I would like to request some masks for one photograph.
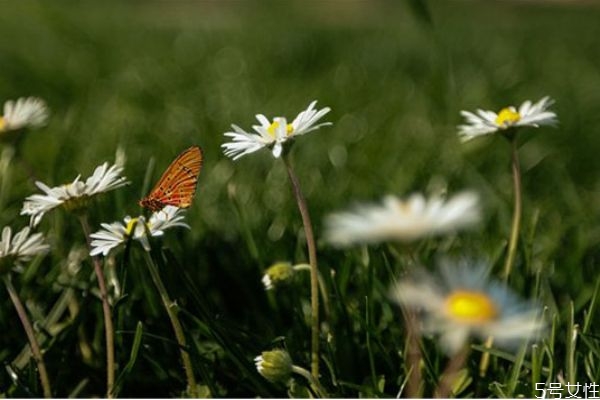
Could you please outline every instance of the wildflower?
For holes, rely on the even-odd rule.
[[[258,372],[266,379],[274,383],[288,383],[291,378],[293,367],[292,360],[288,352],[284,350],[279,349],[275,350],[262,352],[261,355],[255,358],[255,364]]]
[[[501,282],[490,281],[487,270],[481,263],[472,265],[464,261],[456,263],[442,263],[437,276],[422,270],[396,284],[392,291],[392,298],[402,306],[421,312],[423,331],[428,334],[437,334],[442,347],[448,354],[455,354],[474,336],[484,340],[489,337],[494,337],[494,343],[502,347],[514,349],[527,340],[537,338],[545,327],[541,317],[541,310],[534,304],[522,301]]]
[[[3,228],[0,243],[0,272],[5,272],[11,269],[15,264],[19,264],[31,260],[34,256],[46,254],[49,251],[50,247],[45,241],[42,233],[37,233],[30,235],[30,228],[27,226],[13,236],[11,228],[7,226]]]
[[[265,287],[265,290],[272,290],[278,285],[288,281],[293,277],[295,270],[291,263],[287,262],[278,262],[269,267],[265,272],[263,276],[262,281]]]
[[[41,220],[45,213],[59,206],[63,206],[68,210],[77,210],[85,206],[90,198],[98,194],[116,189],[129,183],[125,177],[119,176],[123,170],[123,165],[115,164],[109,167],[109,162],[97,167],[92,175],[84,183],[80,179],[80,175],[71,183],[56,187],[51,188],[41,182],[36,182],[36,186],[46,194],[35,194],[26,198],[21,211],[21,215],[30,215],[30,224],[35,227]]]
[[[273,156],[277,159],[281,155],[284,143],[288,140],[300,135],[316,130],[323,126],[331,125],[331,122],[316,123],[332,109],[328,107],[318,110],[313,109],[318,101],[312,101],[306,110],[302,111],[289,125],[285,117],[275,117],[272,122],[262,114],[258,114],[256,117],[260,124],[252,126],[256,133],[247,132],[235,124],[232,124],[233,132],[226,132],[224,135],[232,138],[232,141],[222,145],[225,155],[236,160],[247,154],[255,152],[265,147],[271,148]]]
[[[0,134],[7,131],[16,130],[27,127],[37,128],[46,124],[49,114],[46,103],[42,99],[34,97],[20,98],[17,101],[9,100],[4,103],[4,112],[0,119]]]
[[[497,113],[480,109],[476,110],[476,114],[468,111],[461,111],[461,115],[466,118],[466,125],[458,125],[460,141],[465,142],[477,137],[494,133],[498,131],[505,132],[511,128],[528,126],[536,128],[543,125],[556,125],[557,121],[556,114],[547,110],[554,102],[550,97],[546,96],[534,104],[528,100],[523,103],[518,110],[513,106],[505,107]]]
[[[173,206],[166,206],[165,208],[152,214],[147,222],[143,216],[133,218],[126,216],[123,222],[115,222],[110,224],[102,223],[102,229],[90,235],[92,249],[89,255],[94,256],[101,254],[106,257],[112,249],[126,242],[131,238],[140,242],[145,250],[149,252],[150,248],[147,236],[148,232],[152,237],[162,236],[165,230],[175,227],[183,227],[190,228],[186,223],[182,222],[184,218],[182,214],[183,210]]]
[[[387,240],[410,241],[427,236],[444,233],[469,226],[479,221],[480,217],[478,198],[473,192],[463,192],[446,201],[441,197],[433,197],[427,200],[420,194],[413,194],[406,200],[401,200],[394,196],[385,197],[382,205],[363,205],[358,207],[353,211],[335,213],[326,217],[326,240],[336,245],[347,245],[355,243],[374,243]]]

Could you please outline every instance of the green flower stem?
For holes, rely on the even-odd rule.
[[[155,262],[149,252],[144,252],[148,268],[150,272],[153,281],[159,293],[175,334],[176,339],[180,349],[181,358],[185,373],[188,387],[186,392],[192,397],[197,397],[197,385],[190,356],[187,350],[186,340],[182,326],[178,317],[178,308],[177,303],[171,300],[161,278]]]
[[[74,297],[74,289],[68,288],[63,291],[58,299],[48,313],[42,323],[42,326],[47,327],[56,325],[63,316],[69,304]],[[29,363],[32,356],[31,352],[28,346],[26,346],[12,362],[18,369],[23,369]],[[41,336],[38,344],[44,345],[45,337]]]
[[[490,361],[490,357],[491,355],[489,349],[491,349],[494,341],[494,338],[490,335],[486,340],[484,344],[485,350],[482,354],[480,361],[479,368],[479,373],[480,377],[485,377],[486,374],[489,366]]]
[[[452,393],[453,385],[458,373],[465,363],[467,359],[470,349],[469,345],[465,345],[463,349],[459,350],[449,361],[441,377],[434,394],[434,398],[449,398]]]
[[[325,282],[320,271],[316,271],[318,272],[318,276],[319,288],[321,293],[321,297],[323,301],[323,305],[324,311],[326,316],[330,314],[330,308],[328,292],[326,287]],[[307,270],[305,271],[311,271],[311,266],[308,264],[300,264],[292,266],[295,271]]]
[[[311,371],[313,378],[319,379],[319,297],[318,293],[319,289],[317,258],[315,242],[309,213],[306,201],[301,191],[299,182],[288,159],[284,155],[283,159],[293,190],[302,219],[304,228],[307,245],[309,261],[311,268],[310,278],[311,286]]]
[[[518,150],[516,138],[511,138],[512,156],[512,167],[514,191],[514,206],[512,226],[508,247],[508,252],[504,268],[504,279],[508,281],[514,262],[520,228],[522,209],[521,186],[521,176],[519,159],[518,154]]]
[[[303,377],[308,380],[311,386],[315,391],[317,396],[321,398],[327,398],[328,396],[327,392],[323,388],[318,380],[305,369],[296,365],[292,365],[292,372],[293,372]]]
[[[100,292],[103,310],[105,330],[106,352],[107,384],[106,398],[113,398],[113,392],[115,381],[115,359],[114,336],[114,329],[113,325],[111,307],[108,300],[108,293],[103,269],[99,258],[95,256],[92,258]],[[86,215],[82,213],[79,217],[89,248],[91,249],[91,230]]]
[[[4,209],[5,198],[9,191],[8,189],[11,187],[12,176],[10,167],[12,163],[15,150],[12,146],[5,146],[0,153],[0,209]]]
[[[10,275],[6,274],[4,277],[4,281],[8,292],[17,312],[27,336],[34,358],[37,364],[40,380],[45,398],[52,398],[51,386],[42,354],[32,326],[25,309],[12,283]]]

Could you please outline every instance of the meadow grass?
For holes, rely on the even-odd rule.
[[[458,397],[533,397],[537,383],[600,382],[600,347],[597,323],[600,192],[598,184],[600,121],[600,7],[587,3],[451,1],[411,2],[157,2],[102,5],[27,1],[0,4],[0,101],[33,95],[46,99],[52,114],[46,127],[26,132],[13,162],[0,179],[0,226],[25,227],[29,221],[19,214],[25,197],[36,192],[34,179],[52,186],[72,181],[78,175],[89,176],[97,165],[113,160],[118,146],[127,156],[124,174],[132,184],[95,199],[88,215],[92,229],[140,212],[137,202],[177,154],[194,143],[203,146],[205,157],[196,198],[185,219],[192,229],[175,229],[152,241],[156,263],[170,297],[176,301],[201,395],[236,397],[307,395],[307,381],[298,375],[292,388],[267,382],[256,370],[253,359],[267,349],[286,348],[296,365],[310,369],[310,273],[301,272],[282,290],[265,291],[261,281],[264,270],[277,261],[308,263],[302,223],[284,165],[265,150],[234,162],[220,148],[232,123],[249,128],[256,114],[293,116],[313,99],[333,109],[326,119],[334,124],[297,139],[289,155],[311,212],[321,273],[328,292],[329,312],[321,308],[321,386],[330,395],[337,397],[393,397],[402,392],[407,378],[407,329],[400,308],[389,300],[390,286],[410,268],[403,248],[393,243],[339,250],[321,239],[326,214],[390,194],[478,191],[483,207],[483,221],[475,229],[418,242],[412,250],[419,264],[431,269],[442,254],[488,259],[496,277],[502,274],[512,215],[511,146],[498,136],[461,144],[456,136],[461,110],[494,109],[550,95],[560,122],[557,128],[526,129],[519,137],[523,194],[523,215],[515,263],[508,285],[524,298],[536,299],[547,307],[548,336],[524,352],[508,352],[475,342],[462,370],[463,384],[455,387]],[[49,255],[34,260],[12,280],[36,328],[55,396],[92,397],[107,394],[103,315],[92,263],[78,219],[66,211],[56,210],[46,215],[38,228],[52,247]],[[141,249],[133,245],[102,260],[113,297],[118,397],[181,396],[186,385],[179,349]],[[12,397],[42,396],[35,363],[25,350],[28,342],[6,291],[0,307],[0,362],[0,393]],[[421,345],[424,395],[431,396],[449,360],[432,337],[424,337]],[[479,361],[486,350],[493,356],[486,374],[479,376]]]

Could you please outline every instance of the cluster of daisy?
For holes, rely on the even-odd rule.
[[[92,199],[98,195],[123,187],[129,183],[122,174],[124,169],[124,154],[118,150],[116,160],[113,164],[106,162],[96,167],[92,175],[83,180],[79,174],[72,182],[52,187],[36,180],[35,185],[43,192],[27,196],[20,213],[30,217],[30,227],[25,228],[11,238],[11,227],[5,227],[2,233],[2,240],[0,244],[0,259],[5,265],[8,259],[17,263],[30,260],[32,256],[44,254],[50,249],[41,233],[29,234],[39,224],[46,213],[60,207],[76,213],[86,209]],[[183,222],[183,210],[172,206],[168,206],[158,212],[154,212],[148,219],[141,215],[134,218],[127,216],[122,222],[106,223],[101,224],[102,229],[92,235],[90,255],[108,255],[110,251],[131,238],[140,242],[145,250],[150,250],[148,237],[162,236],[165,230],[175,227],[190,227]],[[0,138],[6,139],[11,131],[18,131],[28,128],[39,128],[48,123],[49,111],[44,100],[34,97],[5,101],[4,112],[0,119]]]
[[[417,268],[392,286],[391,299],[406,309],[414,311],[419,318],[419,326],[424,334],[437,336],[442,349],[449,354],[455,354],[475,337],[483,339],[493,337],[497,345],[511,348],[540,336],[544,327],[539,304],[520,300],[507,286],[492,279],[484,262],[461,260],[453,262],[444,261],[435,273]],[[480,196],[469,190],[449,197],[424,195],[417,192],[403,199],[392,194],[385,196],[380,203],[355,205],[351,210],[332,213],[325,218],[324,240],[334,246],[342,247],[360,244],[368,245],[384,242],[412,242],[474,227],[481,219]],[[79,214],[88,208],[90,201],[98,195],[123,187],[129,183],[123,175],[124,161],[118,158],[115,163],[102,163],[91,175],[83,180],[79,174],[72,182],[52,187],[39,181],[34,184],[42,191],[25,198],[21,214],[30,217],[30,226],[13,235],[10,227],[3,227],[0,243],[0,272],[5,273],[34,257],[46,254],[50,248],[41,233],[31,233],[49,211],[60,208]],[[234,124],[231,131],[223,134],[232,141],[222,144],[224,154],[234,160],[268,147],[275,158],[283,157],[296,138],[333,123],[320,121],[332,110],[328,107],[318,109],[314,100],[288,124],[286,117],[269,118],[259,113],[256,118],[260,124],[252,126],[253,132],[247,131]],[[150,238],[163,235],[165,230],[176,227],[190,228],[184,221],[183,211],[176,207],[168,206],[148,216],[125,217],[122,221],[101,224],[102,229],[90,235],[90,256],[107,256],[116,248],[132,240],[139,243],[146,252],[150,250]],[[548,109],[554,103],[548,96],[535,103],[526,100],[520,107],[509,106],[497,112],[481,110],[475,112],[461,111],[467,122],[458,127],[460,140],[467,141],[482,136],[497,133],[513,140],[518,128],[557,124],[556,114]],[[28,128],[39,128],[47,123],[49,112],[44,100],[30,97],[6,102],[0,121],[0,140],[12,140],[10,133]],[[255,360],[258,371],[270,381],[283,381],[295,372],[312,379],[304,370],[293,365],[288,352],[276,350],[264,353]],[[263,277],[263,285],[269,290],[289,281],[296,271],[310,269],[310,265],[282,262],[271,265]]]
[[[150,243],[149,238],[163,235],[165,230],[175,227],[190,227],[183,220],[182,212],[178,207],[167,206],[154,213],[148,218],[142,215],[134,218],[128,216],[122,221],[101,225],[103,229],[90,234],[87,216],[90,204],[97,196],[125,186],[129,183],[123,175],[124,165],[124,154],[118,150],[115,164],[106,162],[96,168],[90,177],[82,179],[80,174],[72,181],[62,185],[52,187],[37,180],[35,184],[41,192],[26,197],[20,215],[30,216],[30,225],[13,236],[11,227],[4,227],[0,243],[0,273],[4,275],[6,286],[20,318],[36,361],[44,396],[51,397],[52,393],[50,383],[41,351],[28,316],[11,282],[10,272],[18,269],[23,263],[48,252],[50,248],[41,233],[31,233],[31,230],[37,227],[48,212],[58,208],[62,208],[78,216],[90,246],[89,253],[93,257],[94,267],[103,306],[107,360],[107,397],[112,396],[114,388],[114,335],[111,312],[103,269],[100,261],[96,256],[101,255],[106,256],[115,248],[131,239],[140,243],[145,251],[150,252]],[[21,98],[16,101],[7,101],[4,106],[4,113],[0,118],[0,139],[7,144],[8,152],[3,150],[0,165],[0,171],[3,175],[7,173],[10,159],[16,152],[13,148],[19,145],[20,133],[27,128],[37,128],[46,124],[49,113],[44,101],[37,98]],[[196,387],[193,376],[188,384],[192,389]],[[168,294],[160,292],[162,300],[168,298]],[[177,342],[183,349],[186,343]],[[171,320],[178,318],[170,314]],[[165,286],[160,284],[159,291]],[[158,275],[154,280],[161,280]]]
[[[491,278],[488,267],[482,262],[462,259],[454,262],[444,261],[436,272],[428,272],[424,269],[415,270],[392,287],[390,298],[402,306],[418,313],[422,333],[438,336],[441,348],[449,354],[455,354],[474,337],[495,339],[496,345],[514,349],[518,345],[540,337],[545,326],[540,305],[520,300],[506,285]],[[445,234],[476,225],[481,219],[480,201],[477,193],[466,191],[449,198],[434,196],[427,198],[418,192],[403,199],[390,195],[384,197],[381,203],[357,205],[352,210],[333,213],[326,217],[324,238],[330,244],[340,247],[358,244],[373,244],[387,241],[410,242],[424,238]],[[330,124],[318,121],[331,110],[327,107],[317,111],[314,101],[288,125],[285,117],[276,117],[271,120],[261,114],[255,116],[261,125],[253,125],[254,134],[232,124],[233,131],[224,134],[233,140],[222,145],[225,154],[235,160],[264,148],[269,148],[275,158],[280,157],[284,149],[296,137]],[[458,126],[458,135],[463,142],[482,136],[498,133],[510,139],[514,138],[518,128],[557,124],[556,114],[548,109],[554,102],[547,96],[535,103],[526,100],[520,107],[509,106],[497,112],[481,110],[475,112],[461,111],[467,123]],[[269,380],[282,380],[280,376],[289,377],[291,361],[286,351],[265,352],[256,358],[257,370]],[[268,291],[290,279],[295,271],[290,262],[279,262],[267,269],[263,277],[263,284]]]

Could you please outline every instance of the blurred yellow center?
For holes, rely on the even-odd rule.
[[[514,107],[508,107],[501,110],[498,114],[495,121],[497,125],[503,127],[507,127],[512,125],[517,122],[521,119],[521,115],[516,111]]]
[[[450,317],[454,318],[466,323],[483,323],[492,320],[498,315],[498,311],[495,305],[492,301],[486,294],[479,292],[474,292],[462,290],[458,290],[450,294],[445,301],[445,307],[447,312]]]
[[[280,121],[275,121],[267,128],[267,132],[274,138],[276,137],[275,133],[277,129],[278,129],[280,125]],[[293,128],[292,124],[287,124],[286,127],[286,131],[287,135],[291,134],[293,130]]]
[[[4,131],[6,126],[6,121],[4,117],[0,116],[0,132]]]

